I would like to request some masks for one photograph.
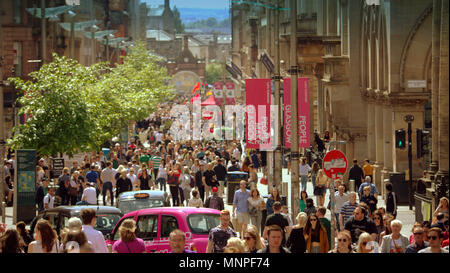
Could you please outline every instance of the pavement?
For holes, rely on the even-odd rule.
[[[411,230],[415,221],[415,214],[414,209],[409,211],[409,206],[398,206],[398,213],[397,218],[403,223],[402,234],[408,236],[411,234]],[[284,168],[282,171],[282,178],[283,182],[288,182],[288,188],[287,201],[289,208],[289,212],[291,212],[290,204],[291,188],[291,178],[289,174],[287,174],[287,169]],[[15,225],[13,223],[13,207],[6,207],[6,223],[8,227],[15,228]],[[261,196],[268,195],[268,186],[260,184],[259,181],[262,176],[262,173],[258,173],[258,182],[257,186]],[[314,203],[316,206],[316,199],[313,194],[313,186],[311,181],[308,181],[307,186],[307,190],[308,196],[313,197]],[[385,207],[383,198],[379,196],[378,204],[377,207]],[[225,208],[232,212],[232,205],[228,205],[226,202],[226,194],[224,197],[225,204]],[[327,190],[325,201],[325,207],[328,203],[329,197],[329,190]],[[331,215],[328,209],[326,216],[329,220]],[[102,196],[100,193],[99,198],[99,204],[102,204]],[[169,190],[167,186],[167,192],[170,194]],[[0,222],[3,222],[0,215]]]

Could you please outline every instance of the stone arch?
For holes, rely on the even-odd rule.
[[[430,32],[432,20],[432,2],[428,6],[417,19],[409,34],[402,51],[400,62],[400,91],[405,92],[407,87],[407,80],[411,79],[416,80],[418,79],[406,78],[407,77],[423,77],[423,68],[425,64],[429,47],[431,47],[431,32]],[[421,69],[416,67],[423,67]]]

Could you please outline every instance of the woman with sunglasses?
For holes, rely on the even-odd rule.
[[[245,252],[248,253],[257,253],[258,250],[263,249],[265,248],[258,231],[257,227],[253,225],[248,225],[247,230],[244,234],[245,248]]]
[[[376,226],[377,230],[377,236],[376,241],[379,242],[380,240],[380,235],[385,229],[383,218],[383,217],[382,213],[377,210],[377,211],[374,212],[373,216],[373,220]]]
[[[318,218],[315,214],[310,214],[307,222],[305,228],[304,233],[306,244],[306,249],[307,253],[327,253],[329,250],[329,246],[327,234],[326,230],[321,224]]]
[[[329,251],[329,253],[355,253],[352,248],[352,245],[351,236],[349,232],[344,230],[344,231],[339,232],[337,236],[337,241],[338,241],[337,245],[335,249]]]
[[[372,242],[372,237],[369,233],[363,232],[359,237],[357,245],[357,253],[370,253],[374,250],[374,246],[372,245],[371,247],[369,243]]]

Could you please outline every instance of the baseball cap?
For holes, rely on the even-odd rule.
[[[214,193],[218,191],[218,188],[216,187],[212,187],[212,192],[214,192]]]

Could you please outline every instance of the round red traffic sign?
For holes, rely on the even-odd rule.
[[[347,160],[345,154],[338,150],[332,150],[325,155],[322,161],[322,167],[326,176],[332,179],[336,179],[340,178],[342,179],[347,169],[348,163],[347,165]]]

